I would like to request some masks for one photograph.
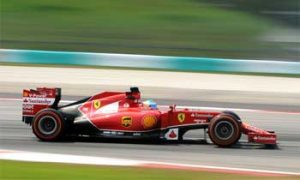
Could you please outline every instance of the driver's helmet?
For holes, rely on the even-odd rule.
[[[157,109],[157,103],[152,100],[147,100],[143,102],[143,106],[146,107],[148,107],[152,109]]]

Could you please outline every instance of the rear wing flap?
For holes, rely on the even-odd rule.
[[[56,109],[61,98],[61,88],[53,88],[39,87],[35,89],[24,89],[23,92],[23,103],[22,118],[25,123],[31,124],[32,120],[36,113],[37,113],[41,110],[47,108],[51,108]]]

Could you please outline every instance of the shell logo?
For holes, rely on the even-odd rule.
[[[151,115],[146,115],[145,117],[144,115],[143,121],[143,125],[145,129],[153,128],[157,123],[157,120],[155,116]]]

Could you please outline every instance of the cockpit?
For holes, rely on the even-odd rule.
[[[152,109],[157,109],[157,103],[150,99],[150,100],[143,101],[142,103],[143,107],[149,108]]]
[[[140,101],[141,98],[139,89],[137,88],[139,87],[131,87],[130,90],[130,92],[126,92],[126,98],[129,103],[129,107],[144,107],[148,109],[157,109],[157,104],[156,102],[152,100],[148,100],[141,102]]]

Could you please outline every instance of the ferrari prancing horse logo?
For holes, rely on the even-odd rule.
[[[185,119],[185,113],[178,113],[177,117],[179,122],[182,123]]]
[[[123,118],[122,116],[122,126],[125,126],[123,127],[129,128],[132,124],[132,117],[128,116],[124,116]]]
[[[101,105],[101,102],[99,100],[95,100],[94,99],[93,104],[94,109],[99,109]]]

